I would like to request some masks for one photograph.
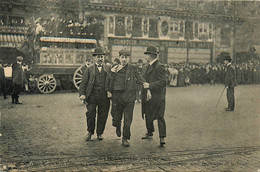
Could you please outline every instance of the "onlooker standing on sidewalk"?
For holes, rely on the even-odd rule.
[[[0,93],[2,93],[4,99],[8,98],[7,97],[5,87],[6,86],[5,79],[5,72],[3,66],[2,67],[3,62],[4,61],[0,60]]]
[[[83,75],[79,90],[79,95],[81,100],[85,100],[87,104],[86,106],[87,110],[86,114],[87,122],[87,129],[88,133],[86,138],[86,142],[87,141],[91,140],[91,137],[94,133],[96,121],[96,109],[98,106],[97,119],[97,129],[96,131],[98,140],[103,140],[102,135],[104,131],[107,119],[109,110],[110,102],[106,88],[106,81],[110,68],[104,64],[104,52],[101,47],[97,47],[92,55],[95,57],[95,63],[87,67]]]
[[[229,56],[225,56],[224,59],[224,64],[225,64],[227,68],[226,67],[225,83],[225,87],[227,87],[227,95],[228,107],[224,110],[229,111],[234,111],[235,104],[234,89],[235,85],[236,87],[236,80],[235,71],[232,65],[231,64],[231,57]]]
[[[136,84],[136,99],[139,104],[141,101],[141,95],[142,85],[138,84]],[[137,63],[138,69],[142,76],[144,72],[142,71],[144,70],[143,67],[143,63],[142,59],[139,59]]]
[[[158,60],[157,54],[158,55],[157,47],[153,46],[148,46],[147,50],[144,54],[148,55],[147,56],[147,60],[148,64],[146,72],[144,76],[145,80],[149,83],[143,83],[144,89],[142,93],[142,116],[143,118],[145,114],[145,120],[146,124],[147,132],[144,137],[141,138],[144,139],[151,139],[153,135],[154,130],[154,126],[153,122],[157,119],[158,120],[158,124],[160,141],[160,145],[163,146],[165,143],[164,139],[166,136],[166,125],[164,117],[165,109],[165,105],[166,87],[167,81],[166,72],[164,67]],[[147,100],[147,91],[150,90],[152,96],[150,100]]]
[[[22,56],[19,56],[15,59],[17,60],[16,62],[12,64],[12,75],[13,85],[12,102],[14,104],[22,104],[19,100],[19,95],[22,90],[24,84],[27,84],[27,80],[26,80],[24,72],[22,68],[22,64],[23,58]]]
[[[131,125],[133,117],[133,112],[135,103],[136,95],[136,81],[140,84],[144,83],[145,81],[141,75],[137,67],[129,63],[130,52],[124,49],[119,52],[119,56],[120,64],[116,65],[111,69],[110,84],[110,89],[112,93],[112,107],[111,114],[113,119],[112,124],[116,129],[116,133],[118,137],[121,137],[121,122],[123,117],[124,119],[122,145],[127,147],[130,146],[129,140],[131,135],[130,130]]]

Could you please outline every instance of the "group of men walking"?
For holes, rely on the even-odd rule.
[[[102,135],[104,131],[110,106],[110,98],[112,101],[111,113],[112,117],[112,124],[116,129],[116,135],[120,138],[122,134],[122,145],[127,147],[131,146],[129,142],[131,135],[130,129],[133,118],[133,114],[136,97],[136,84],[142,85],[142,118],[145,120],[147,132],[142,139],[151,139],[154,131],[154,120],[158,119],[158,123],[160,142],[161,147],[165,144],[166,130],[166,126],[164,117],[165,107],[165,103],[166,85],[167,81],[166,76],[166,71],[163,65],[158,60],[158,51],[156,46],[148,46],[147,51],[143,53],[146,54],[147,63],[143,75],[139,71],[138,67],[129,63],[130,57],[130,53],[128,50],[124,49],[119,52],[119,57],[120,63],[112,67],[104,64],[104,57],[105,53],[101,47],[97,47],[93,53],[94,59],[94,64],[85,69],[79,91],[80,100],[85,100],[87,105],[86,106],[87,110],[86,114],[87,122],[87,129],[88,133],[86,139],[87,141],[91,140],[92,135],[94,134],[96,121],[97,119],[97,127],[96,131],[98,140],[104,140]]]

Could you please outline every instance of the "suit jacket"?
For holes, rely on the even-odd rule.
[[[153,113],[151,115],[155,118],[159,117],[160,114],[161,116],[163,112],[164,114],[165,107],[159,107],[162,106],[162,102],[165,102],[167,80],[166,71],[163,65],[157,60],[152,65],[151,67],[149,64],[146,68],[146,71],[144,76],[145,80],[149,83],[150,87],[149,89],[151,92],[152,96],[151,100],[147,101],[146,102],[147,90],[145,89],[142,90],[142,114],[151,113]]]
[[[93,64],[86,68],[85,70],[82,77],[82,81],[79,88],[79,96],[84,95],[86,96],[86,101],[88,100],[89,96],[91,93],[94,85],[96,72],[95,68],[95,64]],[[104,64],[103,63],[103,68],[105,72],[105,77],[107,81],[108,76],[108,72],[110,71],[110,67]],[[106,81],[105,87],[106,92],[107,90],[107,82]]]
[[[225,80],[225,86],[228,86],[229,88],[233,88],[237,85],[236,80],[235,72],[234,68],[230,65],[229,66],[228,65],[226,69]]]
[[[17,63],[13,63],[12,66],[12,79],[14,84],[22,85],[27,83],[26,82],[25,74],[22,68],[22,65],[21,65]]]
[[[135,101],[136,97],[136,83],[141,84],[147,81],[145,81],[145,80],[140,73],[137,66],[130,64],[128,64],[127,67],[126,71],[125,84],[124,90],[122,95],[123,101],[127,103],[127,102],[131,102]],[[113,93],[114,80],[116,75],[116,72],[111,71],[110,74],[110,76],[108,82],[107,82],[109,86],[109,91],[111,91]]]

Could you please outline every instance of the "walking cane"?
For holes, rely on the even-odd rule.
[[[221,100],[221,98],[225,90],[226,86],[225,86],[222,92],[222,94],[221,94],[216,106],[216,109],[218,105],[220,100]]]

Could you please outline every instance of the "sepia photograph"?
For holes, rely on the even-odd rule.
[[[0,172],[55,171],[132,172],[146,171],[167,172],[191,172],[195,171],[216,172],[228,171],[233,172],[260,172],[260,0],[0,0]]]

